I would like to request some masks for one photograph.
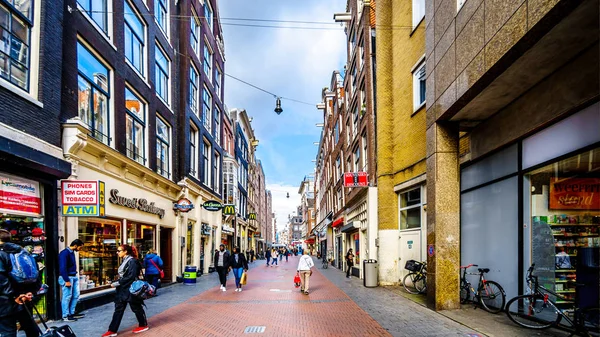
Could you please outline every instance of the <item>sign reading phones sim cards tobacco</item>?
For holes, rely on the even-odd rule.
[[[62,216],[99,216],[99,181],[67,180],[63,180],[61,183],[62,205]],[[102,200],[102,205],[104,201]]]

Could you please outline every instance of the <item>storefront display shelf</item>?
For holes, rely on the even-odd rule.
[[[574,269],[558,269],[554,271],[557,273],[573,273],[577,271]]]
[[[554,303],[559,304],[570,304],[574,303],[574,300],[558,300]]]
[[[574,293],[577,291],[573,290],[558,290],[560,291],[555,291],[560,294],[563,293]]]

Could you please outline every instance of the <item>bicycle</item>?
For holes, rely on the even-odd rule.
[[[485,279],[484,274],[489,272],[490,268],[478,268],[479,273],[467,273],[467,269],[471,267],[478,267],[478,265],[470,264],[459,268],[463,270],[461,277],[460,284],[460,300],[462,304],[469,302],[471,294],[474,296],[473,302],[478,303],[487,311],[491,313],[498,313],[503,310],[505,302],[505,292],[499,283]],[[466,275],[479,275],[479,280],[477,290],[476,292],[470,282],[466,279]]]
[[[327,256],[323,255],[322,260],[322,269],[328,269],[329,262]]]
[[[427,282],[427,270],[426,272],[427,262],[420,262],[413,260],[408,260],[405,265],[405,269],[412,271],[404,277],[402,281],[404,289],[409,293],[414,294],[421,294],[426,292]]]
[[[600,312],[598,307],[582,309],[575,306],[564,310],[557,307],[556,302],[549,297],[554,296],[557,300],[566,301],[568,299],[538,284],[538,276],[534,276],[533,272],[535,264],[532,264],[527,273],[526,279],[530,293],[512,298],[506,305],[506,315],[516,324],[526,328],[539,330],[558,326],[563,319],[568,323],[571,328],[571,336],[578,334],[582,336],[599,336],[600,328],[599,329]],[[568,315],[572,315],[572,320]]]

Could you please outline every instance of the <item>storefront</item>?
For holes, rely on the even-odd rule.
[[[27,135],[22,134],[7,127],[0,138],[0,228],[10,231],[12,238],[12,242],[20,245],[32,253],[37,262],[42,282],[49,285],[49,293],[38,302],[37,307],[41,314],[51,319],[61,316],[60,299],[60,288],[57,283],[58,265],[57,259],[52,257],[58,256],[59,249],[58,243],[61,238],[59,233],[58,194],[57,180],[67,177],[71,174],[71,164],[63,160],[61,149],[39,141]],[[14,139],[25,141],[27,145],[14,141]]]
[[[584,281],[589,285],[595,285],[591,289],[574,287],[573,281],[580,281],[582,270],[578,264],[583,254],[595,254],[589,252],[600,250],[600,143],[600,111],[598,102],[561,121],[485,157],[462,169],[461,174],[461,265],[474,263],[490,270],[489,278],[499,282],[505,288],[507,299],[526,291],[524,276],[527,269],[533,262],[541,283],[567,298],[566,303],[574,300],[575,296],[598,302],[597,270],[594,282]]]
[[[340,230],[344,224],[344,219],[345,218],[341,217],[332,222],[331,226],[335,240],[334,247],[334,257],[335,261],[334,265],[339,269],[345,269],[344,255],[345,256],[343,241],[343,236]]]
[[[221,240],[220,244],[224,244],[227,250],[232,251],[234,244],[233,240],[234,236],[234,228],[232,227],[228,224],[223,224],[221,230]]]

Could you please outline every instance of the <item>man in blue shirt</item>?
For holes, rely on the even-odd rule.
[[[85,244],[79,239],[75,239],[72,243],[59,254],[59,275],[58,282],[62,289],[62,317],[64,321],[75,321],[79,318],[83,318],[85,314],[75,314],[76,306],[79,299],[80,292],[78,284],[79,279],[77,275],[77,266],[74,252],[79,251]]]

